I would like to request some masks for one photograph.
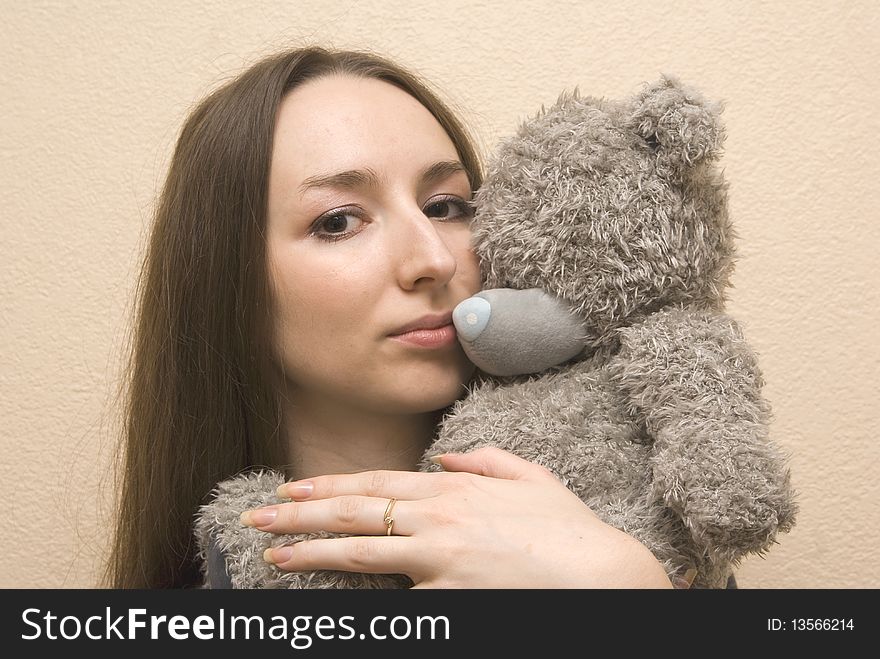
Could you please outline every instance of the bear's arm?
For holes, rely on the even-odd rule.
[[[698,545],[719,558],[736,562],[748,553],[768,550],[778,532],[790,530],[797,510],[784,455],[768,438],[769,406],[762,396],[763,379],[755,357],[734,320],[722,313],[674,309],[655,313],[642,322],[621,330],[621,349],[612,362],[613,379],[621,389],[631,413],[642,419],[648,434],[654,441],[651,462],[654,495],[682,517]]]
[[[286,480],[283,474],[270,470],[240,474],[217,485],[212,493],[210,502],[200,507],[195,519],[194,531],[204,588],[265,589],[298,588],[320,589],[383,588],[410,588],[413,582],[404,575],[388,575],[322,570],[307,572],[289,572],[263,561],[263,552],[270,547],[316,538],[340,537],[345,534],[319,533],[277,535],[242,525],[239,516],[244,511],[262,506],[283,503],[276,495],[276,488]]]
[[[194,532],[200,565],[206,588],[260,588],[285,587],[277,578],[278,570],[262,559],[263,551],[272,545],[272,535],[243,525],[239,519],[240,514],[246,510],[282,502],[275,495],[276,488],[285,481],[283,475],[272,471],[242,474],[218,484],[209,503],[201,506],[195,518]]]

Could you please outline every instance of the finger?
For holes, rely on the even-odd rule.
[[[281,547],[266,549],[263,559],[286,571],[335,570],[379,574],[405,574],[412,577],[412,573],[419,571],[418,558],[421,554],[418,541],[413,538],[391,536],[393,537],[352,537],[308,540]]]
[[[462,471],[497,478],[515,480],[537,480],[550,478],[556,480],[555,476],[545,468],[521,458],[507,451],[494,447],[486,447],[462,454],[449,453],[433,458],[447,471]]]
[[[406,507],[410,502],[353,495],[345,495],[329,499],[281,504],[243,512],[241,516],[241,523],[272,533],[306,533],[323,531],[364,535],[387,535],[391,525],[393,535],[411,535],[415,529],[413,524],[419,516],[412,511],[407,515]]]
[[[360,495],[387,499],[393,497],[412,500],[436,496],[440,491],[438,477],[442,479],[442,474],[435,472],[430,473],[386,470],[376,470],[350,474],[326,475],[282,484],[277,490],[278,496],[299,501],[321,499],[347,495]]]

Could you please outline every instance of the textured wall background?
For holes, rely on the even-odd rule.
[[[880,13],[875,2],[657,2],[515,1],[366,0],[359,2],[231,2],[227,0],[111,2],[3,1],[0,28],[0,260],[0,498],[0,587],[87,587],[94,584],[109,529],[107,462],[118,427],[114,397],[119,380],[119,354],[131,311],[131,296],[155,198],[181,122],[195,100],[260,56],[281,47],[314,43],[378,50],[422,73],[460,110],[487,149],[540,106],[576,84],[586,93],[620,98],[666,71],[727,102],[728,141],[725,158],[741,251],[730,308],[761,355],[775,416],[775,435],[793,454],[793,475],[803,503],[798,527],[765,557],[747,560],[738,576],[742,587],[878,587],[880,470],[873,418],[878,400],[878,176]]]

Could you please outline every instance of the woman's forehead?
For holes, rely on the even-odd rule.
[[[379,170],[408,164],[417,169],[429,161],[457,159],[456,149],[446,132],[429,110],[406,92],[389,83],[374,79],[335,74],[306,82],[288,94],[279,108],[273,150],[273,169],[283,173],[290,184],[317,175],[368,167]]]

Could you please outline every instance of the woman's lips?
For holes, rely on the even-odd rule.
[[[439,328],[433,329],[418,329],[409,331],[401,334],[392,335],[388,338],[411,345],[427,348],[441,348],[452,344],[456,341],[457,335],[455,327],[452,323]]]

